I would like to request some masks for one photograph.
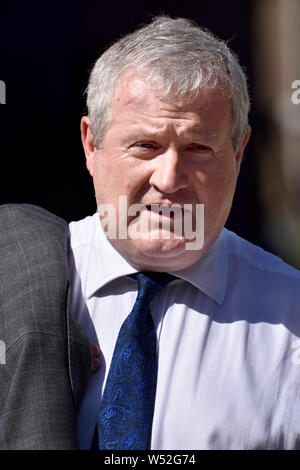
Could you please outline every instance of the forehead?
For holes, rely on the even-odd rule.
[[[134,115],[139,115],[144,117],[155,118],[192,119],[196,122],[216,124],[221,122],[230,124],[231,118],[231,101],[225,98],[221,90],[217,88],[204,88],[200,89],[197,95],[187,95],[181,96],[171,91],[166,97],[162,89],[155,83],[145,80],[145,74],[129,73],[120,80],[115,89],[111,106],[112,119],[116,120]]]

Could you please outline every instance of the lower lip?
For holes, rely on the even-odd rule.
[[[177,210],[171,209],[170,208],[169,214],[167,210],[165,210],[165,213],[162,213],[162,211],[151,210],[150,208],[146,207],[147,211],[151,213],[151,214],[162,215],[166,217],[172,218],[177,217],[180,215],[182,217],[184,213],[183,209],[179,210],[179,208],[175,209]]]
[[[153,222],[160,225],[164,222],[167,224],[172,224],[170,227],[174,227],[173,226],[173,223],[176,223],[176,221],[183,223],[184,219],[184,211],[176,211],[174,214],[174,211],[170,211],[169,213],[163,214],[160,212],[151,211],[150,209],[147,209],[147,214],[149,218],[153,220]]]
[[[175,220],[179,218],[182,220],[184,216],[184,214],[183,210],[181,211],[175,211],[175,212],[171,210],[170,211],[169,213],[165,213],[153,211],[152,210],[147,208],[147,212],[150,218],[151,217],[152,218],[153,217],[159,220],[167,219],[168,220]]]

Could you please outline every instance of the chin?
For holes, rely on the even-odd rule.
[[[202,256],[204,250],[186,250],[186,240],[183,236],[182,238],[170,239],[148,239],[143,239],[111,240],[112,244],[127,261],[133,266],[138,269],[157,271],[178,271],[187,268],[199,260]]]
[[[185,244],[186,242],[184,238],[176,239],[154,239],[140,239],[132,240],[132,244],[137,251],[145,255],[160,258],[165,258],[177,256],[185,253]]]
[[[202,255],[201,251],[187,251],[185,248],[185,239],[181,240],[151,240],[151,244],[148,240],[134,240],[132,256],[127,260],[137,268],[141,269],[159,271],[178,271],[186,268],[197,262]]]

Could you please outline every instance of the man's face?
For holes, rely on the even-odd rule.
[[[94,147],[88,116],[82,119],[82,138],[87,160],[87,166],[94,183],[97,205],[111,204],[116,210],[118,228],[120,219],[125,220],[119,197],[126,197],[127,207],[137,204],[145,205],[145,210],[127,218],[128,237],[124,239],[111,238],[110,242],[129,263],[140,269],[163,271],[184,269],[199,260],[216,239],[223,227],[230,211],[243,151],[249,137],[248,133],[238,150],[234,151],[231,136],[231,105],[218,90],[203,89],[196,98],[180,98],[171,95],[166,99],[160,99],[157,91],[139,75],[129,75],[126,81],[122,80],[116,88],[112,102],[111,119],[99,150]],[[192,204],[192,212],[180,210],[181,218],[192,216],[192,227],[196,228],[196,204],[204,204],[204,244],[201,249],[187,250],[185,234],[180,237],[175,236],[174,217],[169,218],[169,233],[163,235],[162,225],[163,217],[149,210],[152,204],[179,205],[183,208],[185,204]],[[130,226],[136,228],[144,221],[149,221],[149,230],[144,237],[131,236]]]

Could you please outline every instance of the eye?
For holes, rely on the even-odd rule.
[[[212,148],[206,145],[197,143],[190,143],[186,148],[187,156],[192,160],[199,163],[202,163],[211,161],[214,153]]]
[[[141,159],[151,159],[155,157],[156,157],[157,153],[159,150],[159,146],[157,143],[150,141],[137,141],[132,144],[129,149],[131,155],[136,158]]]
[[[196,151],[201,152],[207,152],[211,150],[210,147],[206,146],[202,144],[193,143],[188,146],[188,150]]]
[[[135,144],[137,146],[144,149],[154,150],[158,148],[158,146],[152,142],[139,142]]]

